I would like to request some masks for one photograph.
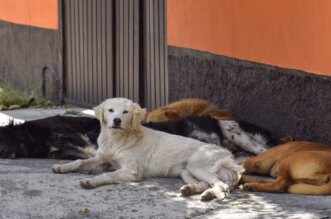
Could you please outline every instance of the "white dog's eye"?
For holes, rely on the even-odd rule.
[[[110,112],[114,112],[114,110],[112,109],[107,110]]]
[[[128,111],[126,110],[124,110],[123,113],[124,114],[128,113]]]

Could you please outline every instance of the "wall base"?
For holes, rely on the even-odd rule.
[[[285,136],[291,136],[299,140],[311,140],[331,145],[331,77],[324,77],[299,71],[287,69],[246,61],[239,60],[197,51],[169,46],[169,102],[175,101],[187,97],[195,97],[207,99],[211,102],[221,107],[228,109],[240,118],[269,130],[275,139]]]
[[[57,102],[60,101],[62,89],[62,76],[58,74],[59,70],[59,32],[55,30],[46,29],[22,25],[15,24],[3,21],[0,21],[0,78],[8,82],[12,87],[29,93],[34,92],[47,98]]]

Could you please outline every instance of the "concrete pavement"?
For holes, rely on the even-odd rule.
[[[61,115],[84,116],[92,116],[94,115],[94,111],[90,109],[83,108],[77,107],[50,107],[46,108],[28,108],[24,109],[12,110],[0,111],[0,126],[8,125],[9,121],[13,121],[15,125],[16,124],[21,123],[25,121],[40,119],[48,117],[57,115]]]
[[[79,180],[94,175],[73,173],[61,175],[52,173],[51,166],[56,163],[64,163],[69,161],[38,159],[18,159],[12,160],[0,159],[0,218],[22,219],[49,218],[169,218],[269,218],[331,218],[331,196],[324,197],[320,196],[305,196],[285,194],[258,193],[246,192],[237,189],[231,193],[229,197],[221,201],[201,202],[198,195],[187,198],[179,195],[178,190],[184,183],[178,179],[151,179],[138,183],[131,183],[105,186],[90,190],[85,190],[79,187]],[[17,110],[0,112],[0,123],[4,123],[13,118],[18,122],[25,120],[37,119],[60,114],[91,115],[91,111],[82,108],[30,109]]]
[[[283,194],[253,193],[236,190],[231,193],[229,197],[222,201],[201,202],[198,195],[188,198],[179,196],[178,189],[184,184],[178,179],[149,179],[139,183],[130,183],[104,186],[90,190],[85,190],[79,187],[79,179],[93,177],[93,175],[73,173],[67,174],[55,174],[50,170],[53,163],[64,163],[68,161],[32,159],[20,159],[12,160],[0,159],[0,218],[22,219],[51,218],[169,218],[286,218],[329,218],[331,214],[331,197],[306,196]]]

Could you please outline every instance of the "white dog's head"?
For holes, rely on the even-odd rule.
[[[95,114],[97,118],[98,118],[100,122],[102,127],[107,127],[111,129],[114,129],[123,131],[135,129],[138,129],[141,123],[144,119],[146,115],[146,109],[142,109],[137,103],[134,103],[130,100],[126,98],[112,98],[106,100],[99,105],[94,108]]]

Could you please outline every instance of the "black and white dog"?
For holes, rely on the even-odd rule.
[[[29,121],[19,125],[9,125],[5,127],[0,127],[0,158],[18,158],[22,157],[29,158],[77,159],[82,159],[94,156],[97,146],[97,138],[100,132],[100,125],[98,120],[94,118],[82,117],[55,116],[42,119]],[[163,122],[152,122],[143,124],[144,126],[169,133],[192,138],[208,143],[214,144],[227,148],[236,155],[241,152],[249,152],[253,154],[258,154],[268,149],[272,144],[269,133],[263,129],[243,121],[223,120],[217,120],[207,116],[192,116],[177,121]]]
[[[269,147],[273,145],[269,132],[252,124],[243,121],[225,120],[217,120],[207,116],[192,116],[190,117],[184,118],[177,121],[161,122],[151,122],[143,124],[143,125],[153,129],[196,139],[204,142],[216,144],[227,148],[235,154],[244,151],[249,152],[256,155],[266,151]]]
[[[4,127],[0,127],[0,158],[43,158],[66,159],[83,159],[93,156],[97,148],[96,140],[100,132],[99,120],[93,118],[83,117],[53,116],[55,117],[50,117],[26,122],[22,124],[16,125],[11,124]]]

